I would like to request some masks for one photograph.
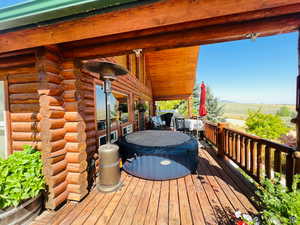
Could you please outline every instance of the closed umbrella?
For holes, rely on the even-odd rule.
[[[206,87],[203,81],[202,82],[202,83],[200,87],[201,87],[200,101],[199,108],[199,116],[202,117],[206,115],[207,115],[206,104]]]

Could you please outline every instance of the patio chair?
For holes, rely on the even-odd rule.
[[[176,130],[181,132],[188,133],[189,130],[185,127],[185,119],[183,118],[175,118],[175,126]]]

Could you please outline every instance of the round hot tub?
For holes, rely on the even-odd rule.
[[[119,142],[120,150],[123,162],[123,169],[130,174],[142,178],[152,180],[167,180],[182,177],[196,171],[198,159],[198,145],[197,140],[183,133],[171,131],[153,130],[146,130],[133,133],[121,138]]]

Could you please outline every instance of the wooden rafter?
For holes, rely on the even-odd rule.
[[[46,45],[55,44],[98,37],[105,37],[111,35],[128,33],[132,32],[136,34],[141,31],[149,29],[163,29],[167,26],[186,23],[200,23],[206,20],[206,23],[210,23],[209,20],[216,20],[219,24],[228,22],[232,22],[232,17],[236,21],[250,20],[281,15],[285,15],[291,13],[300,12],[299,8],[300,0],[288,0],[290,1],[278,0],[217,0],[213,1],[209,0],[195,1],[168,0],[166,1],[160,1],[155,3],[134,8],[121,10],[69,21],[61,22],[56,24],[1,34],[0,43],[0,53]],[[224,17],[222,22],[218,18]]]

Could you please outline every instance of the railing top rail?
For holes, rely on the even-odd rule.
[[[205,124],[212,126],[217,127],[217,124],[207,121],[205,121]]]
[[[240,131],[230,128],[223,128],[226,130],[230,132],[236,133],[244,137],[254,140],[259,143],[265,145],[270,146],[268,147],[274,148],[286,153],[295,152],[296,150],[295,148],[287,146],[287,145],[282,144],[278,143],[265,139],[261,138],[257,136]]]

